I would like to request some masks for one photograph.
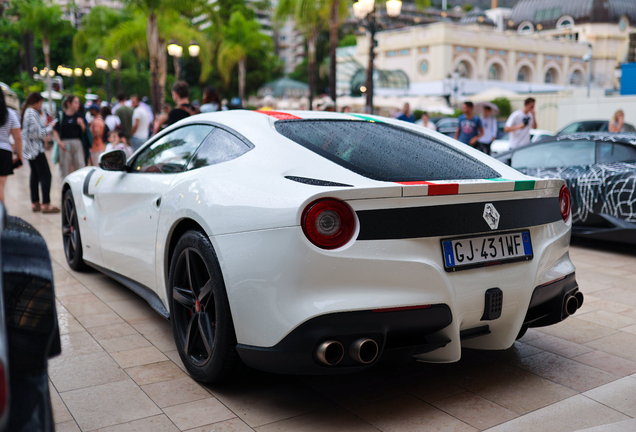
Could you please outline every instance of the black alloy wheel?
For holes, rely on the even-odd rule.
[[[85,268],[85,264],[83,260],[83,254],[76,208],[71,190],[70,189],[65,192],[63,199],[62,214],[62,231],[65,256],[69,267],[74,270],[81,270]]]
[[[230,379],[237,371],[241,363],[236,350],[236,338],[224,284],[216,256],[208,238],[198,231],[188,231],[177,243],[171,262],[169,277],[171,320],[175,340],[181,359],[193,378],[206,383],[218,383]]]

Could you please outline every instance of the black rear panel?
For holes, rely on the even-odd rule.
[[[439,237],[480,233],[492,231],[483,217],[485,202],[447,205],[390,209],[356,211],[360,222],[360,232],[357,240],[378,240]],[[490,201],[501,215],[497,231],[503,231],[541,225],[562,220],[558,196],[549,198],[540,198],[502,201]]]
[[[448,145],[429,136],[384,123],[365,121],[337,120],[280,120],[275,123],[276,130],[284,136],[314,152],[356,173],[375,180],[396,182],[498,178],[502,176],[487,165]]]

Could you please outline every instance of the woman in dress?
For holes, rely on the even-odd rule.
[[[8,175],[13,174],[13,168],[18,167],[22,165],[22,143],[20,131],[20,122],[17,114],[14,110],[7,108],[4,93],[0,87],[0,201],[4,202],[4,191]],[[14,161],[13,152],[15,146],[16,158]],[[9,137],[13,137],[14,143],[13,147]]]
[[[41,114],[42,106],[44,99],[39,92],[32,92],[27,98],[22,113],[22,126],[23,156],[29,163],[31,171],[30,180],[30,186],[32,209],[34,212],[41,211],[44,213],[58,213],[60,209],[50,204],[51,174],[47,158],[44,152],[44,144],[43,140],[47,135],[51,133],[58,119],[53,119],[46,125]],[[40,204],[39,189],[41,190],[42,197],[42,201]]]

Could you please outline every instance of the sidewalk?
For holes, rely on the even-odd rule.
[[[60,214],[32,213],[28,184],[30,170],[27,164],[8,179],[5,195],[7,211],[33,224],[45,238],[52,256],[63,354],[49,362],[49,376],[57,431],[160,432],[191,431],[201,432],[288,431],[500,431],[636,431],[636,248],[581,244],[570,249],[581,290],[585,295],[585,304],[574,316],[557,325],[530,331],[509,350],[492,352],[465,350],[459,363],[436,365],[418,363],[400,368],[383,367],[352,375],[312,377],[281,376],[252,371],[237,383],[223,387],[205,387],[190,379],[183,369],[173,341],[170,324],[153,311],[140,297],[106,276],[96,272],[76,273],[66,265],[62,243]],[[57,165],[53,169],[52,204],[60,206],[60,179]]]

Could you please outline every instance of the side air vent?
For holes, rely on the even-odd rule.
[[[339,183],[316,179],[303,177],[291,176],[285,176],[285,178],[293,181],[301,183],[315,186],[336,187],[353,187],[353,185]]]

